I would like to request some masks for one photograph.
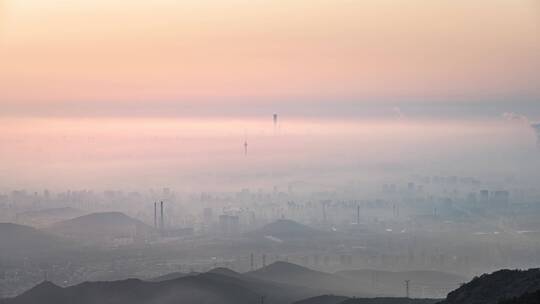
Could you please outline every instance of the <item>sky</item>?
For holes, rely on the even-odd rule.
[[[540,4],[534,0],[429,1],[425,0],[314,0],[275,1],[266,0],[178,1],[166,0],[146,1],[0,0],[0,97],[5,115],[26,116],[118,116],[207,115],[259,114],[264,111],[290,112],[301,116],[303,112],[346,114],[360,106],[362,112],[381,104],[385,107],[416,105],[437,111],[437,106],[443,104],[442,112],[458,103],[481,103],[483,112],[496,104],[508,111],[511,102],[522,112],[533,111],[540,95]]]
[[[0,0],[0,167],[0,191],[15,188],[136,188],[169,186],[183,189],[265,187],[303,181],[320,185],[415,174],[450,174],[503,178],[519,176],[522,180],[540,181],[539,132],[530,126],[540,121],[540,3],[535,0],[288,0],[109,1],[57,0]],[[279,113],[279,126],[272,126],[272,113]],[[247,158],[243,151],[246,140],[250,144]]]

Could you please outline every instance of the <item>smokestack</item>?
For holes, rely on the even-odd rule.
[[[164,227],[164,210],[163,201],[161,201],[160,204],[161,212],[160,225],[160,229],[163,233]]]
[[[157,202],[154,202],[154,228],[157,229]]]
[[[357,205],[357,219],[356,223],[359,224],[360,220],[360,207],[361,206]]]

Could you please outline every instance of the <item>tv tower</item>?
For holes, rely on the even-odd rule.
[[[244,155],[247,156],[248,152],[248,144],[247,139],[245,139],[244,144]]]
[[[161,201],[160,204],[161,213],[160,224],[160,228],[162,234],[164,230],[164,208],[163,201]]]

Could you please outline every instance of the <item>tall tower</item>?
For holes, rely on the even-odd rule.
[[[244,146],[244,155],[247,156],[248,152],[248,144],[247,139],[245,139]]]
[[[161,213],[160,222],[160,229],[162,233],[164,229],[164,208],[163,201],[161,201],[160,204]]]
[[[275,113],[273,115],[273,121],[274,133],[276,133],[278,128],[278,115],[279,114]]]
[[[157,226],[157,202],[154,202],[154,227],[155,229],[159,228]]]

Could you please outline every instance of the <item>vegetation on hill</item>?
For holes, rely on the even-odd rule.
[[[472,281],[449,293],[446,299],[440,304],[496,304],[504,300],[516,298],[529,293],[537,292],[540,288],[540,269],[531,269],[527,270],[502,270],[489,274],[485,274],[472,280]]]

